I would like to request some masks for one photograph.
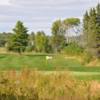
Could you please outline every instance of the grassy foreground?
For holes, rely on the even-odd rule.
[[[47,54],[26,55],[6,54],[0,54],[0,100],[99,100],[100,98],[100,67],[95,67],[97,66],[91,67],[87,67],[83,64],[77,59],[71,58],[69,58],[64,55],[48,55],[53,57],[53,58],[47,61],[46,58]]]
[[[99,100],[100,96],[100,86],[99,82],[89,81],[80,81],[73,78],[68,72],[62,73],[57,72],[49,74],[44,73],[40,71],[41,72],[37,71],[24,70],[18,73],[16,71],[12,71],[4,72],[0,73],[0,100]]]

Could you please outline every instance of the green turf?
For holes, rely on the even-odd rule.
[[[24,68],[31,68],[35,69],[33,68],[40,70],[68,70],[72,71],[87,72],[100,72],[100,67],[86,67],[83,65],[78,61],[74,59],[65,59],[63,56],[53,55],[53,59],[51,60],[46,60],[46,55],[44,54],[43,56],[42,54],[40,55],[41,54],[35,55],[20,55],[22,56],[18,55],[2,54],[0,54],[0,69],[6,70],[10,69],[14,69],[18,70]]]
[[[93,74],[89,75],[79,75],[75,76],[76,79],[89,81],[93,80],[97,80],[100,81],[100,74],[96,75],[91,75]]]
[[[0,70],[6,71],[4,70],[10,70],[14,69],[16,70],[20,70],[24,68],[30,68],[40,70],[49,71],[53,71],[58,70],[63,71],[68,70],[72,72],[76,72],[73,74],[79,79],[83,79],[81,80],[89,79],[87,80],[92,79],[90,80],[95,79],[96,79],[100,80],[100,76],[99,71],[100,73],[100,67],[87,67],[81,64],[78,60],[72,59],[67,59],[63,57],[65,56],[59,55],[53,55],[52,54],[53,58],[52,60],[46,60],[46,55],[48,54],[41,54],[25,55],[20,55],[4,54],[0,54]],[[86,73],[91,73],[89,74]],[[98,73],[96,74],[93,73]],[[82,74],[83,73],[85,74]]]

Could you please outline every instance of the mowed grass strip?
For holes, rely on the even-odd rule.
[[[0,70],[10,70],[14,69],[16,70],[20,70],[24,68],[30,68],[39,70],[50,71],[60,70],[61,71],[66,70],[78,72],[100,72],[100,67],[87,67],[82,64],[76,59],[66,59],[64,56],[60,55],[50,55],[54,57],[52,58],[54,59],[46,60],[46,56],[48,56],[48,54],[39,54],[23,55],[7,54],[0,54]]]

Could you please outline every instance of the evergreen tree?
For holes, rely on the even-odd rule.
[[[90,53],[96,56],[99,56],[100,58],[100,4],[98,4],[96,8],[91,8],[88,14],[86,11],[86,14],[85,14],[83,22],[84,26],[82,27],[84,27],[84,31],[85,39],[87,43],[86,48],[87,48],[89,52],[92,52]]]
[[[20,53],[24,52],[28,44],[28,36],[27,32],[28,32],[27,28],[25,27],[21,21],[18,21],[16,24],[15,28],[13,29],[13,33],[14,33],[10,39],[9,40],[8,45],[8,49],[12,51]]]
[[[85,47],[86,45],[87,47],[88,39],[88,31],[89,19],[89,15],[87,11],[86,12],[84,16],[83,23],[84,30],[83,28],[84,36]]]
[[[96,12],[94,8],[93,7],[90,11],[90,18],[88,22],[89,23],[88,26],[88,48],[91,48],[89,49],[94,48],[95,48],[96,42],[96,35],[97,31],[96,26]]]
[[[97,42],[96,47],[98,57],[100,57],[100,4],[98,4],[97,7],[97,18],[96,16],[97,20],[96,19],[97,23],[97,28],[96,41]]]

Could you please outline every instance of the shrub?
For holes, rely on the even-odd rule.
[[[26,52],[32,52],[34,50],[34,46],[30,46],[26,47]]]
[[[77,43],[70,43],[69,45],[68,43],[68,47],[67,45],[63,50],[63,52],[69,55],[79,55],[83,53],[84,49],[76,44]]]
[[[87,64],[91,61],[93,60],[93,56],[88,52],[84,51],[82,58],[83,56],[83,64]]]

